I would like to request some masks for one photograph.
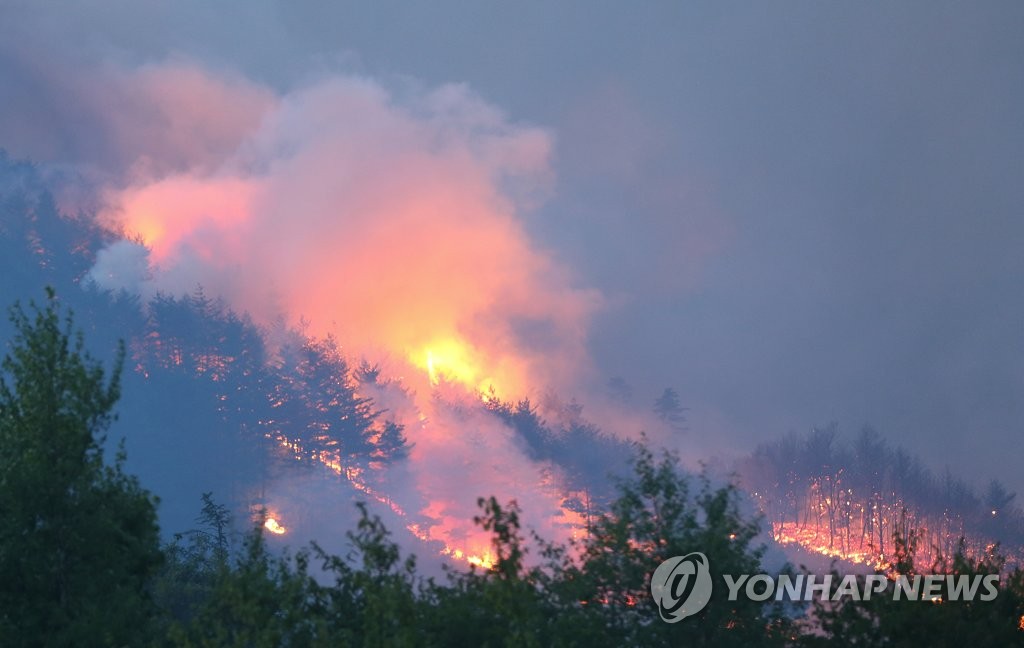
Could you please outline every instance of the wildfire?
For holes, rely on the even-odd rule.
[[[159,160],[106,189],[100,219],[113,230],[143,245],[108,247],[110,267],[132,267],[131,284],[145,294],[177,295],[200,284],[237,313],[272,331],[280,324],[313,340],[335,336],[354,354],[385,362],[408,396],[374,392],[375,405],[404,423],[410,451],[392,476],[373,457],[360,459],[330,445],[329,420],[290,429],[287,413],[266,437],[295,460],[314,461],[411,524],[421,523],[431,544],[449,557],[488,568],[492,564],[487,545],[470,532],[473,496],[495,493],[532,496],[541,511],[554,510],[563,499],[559,484],[538,484],[538,466],[486,411],[473,421],[436,422],[443,417],[430,399],[436,395],[463,403],[466,395],[494,394],[505,400],[524,398],[529,389],[570,384],[587,361],[586,328],[602,301],[598,292],[577,286],[572,272],[533,242],[523,217],[550,182],[550,137],[542,130],[510,122],[467,91],[447,86],[399,96],[365,78],[331,77],[281,96],[258,84],[234,83],[197,71],[185,79],[205,89],[200,94],[254,109],[245,119],[203,121],[197,131],[219,145],[195,157],[175,154],[172,165]],[[183,77],[172,67],[155,69],[148,88],[193,105],[192,85],[177,91]],[[205,353],[192,363],[216,382],[234,360]],[[189,355],[165,340],[159,355],[178,367],[189,364]],[[569,511],[552,521],[559,532],[575,532]],[[286,530],[271,518],[266,530],[279,535]],[[402,498],[411,486],[423,497]],[[324,437],[306,440],[321,425]],[[392,400],[411,403],[400,413]],[[155,135],[166,136],[163,120]]]
[[[498,387],[494,378],[484,368],[487,363],[479,349],[455,337],[451,337],[436,341],[409,355],[409,361],[416,367],[425,371],[432,386],[437,386],[443,382],[456,383],[473,392],[486,393]]]
[[[810,525],[798,526],[791,524],[785,525],[778,523],[773,523],[772,527],[775,540],[781,544],[795,544],[809,551],[832,558],[836,558],[866,565],[874,569],[885,569],[890,565],[884,556],[868,547],[864,550],[845,549],[837,545],[829,546],[827,532],[815,526]]]
[[[283,526],[274,518],[268,517],[264,524],[265,529],[272,533],[276,535],[282,535],[286,533],[287,529]]]
[[[495,564],[490,552],[485,552],[482,554],[475,554],[467,555],[463,550],[445,545],[441,553],[460,561],[464,561],[472,565],[488,570],[493,568]]]
[[[481,370],[473,349],[468,344],[453,338],[435,342],[427,346],[420,352],[412,355],[410,359],[415,365],[427,371],[431,384],[437,385],[442,378],[464,384],[468,386],[474,386],[479,382]]]
[[[360,468],[343,466],[337,451],[315,453],[312,458],[332,473],[347,480],[351,486],[389,508],[400,517],[407,518],[406,512],[400,505],[367,484],[363,478],[363,472]],[[409,532],[420,540],[426,542],[441,542],[443,546],[438,552],[442,555],[486,569],[490,569],[495,565],[489,550],[478,551],[456,547],[446,542],[437,533],[437,525],[425,529],[417,523],[410,523],[405,526]],[[281,448],[298,457],[302,456],[301,447],[295,442],[282,435],[276,439]],[[273,533],[280,535],[287,531],[273,518],[268,518],[264,527]],[[489,539],[484,536],[478,544],[486,545]]]
[[[437,520],[434,524],[422,525],[416,522],[408,522],[405,527],[412,535],[424,542],[440,546],[438,553],[443,556],[488,570],[495,566],[495,560],[490,547],[491,538],[486,532],[479,531],[465,535],[458,540],[452,540],[450,533],[460,522],[444,514],[442,502],[434,501],[423,511],[427,518]],[[352,487],[391,509],[398,516],[407,520],[410,516],[399,504],[367,483],[363,468],[343,465],[338,450],[319,452],[307,455],[326,469],[349,482]],[[576,538],[580,529],[586,526],[586,516],[563,506],[557,518],[560,525],[571,530],[572,537]],[[301,445],[281,434],[275,439],[280,448],[296,458],[304,456]],[[282,534],[287,530],[270,517],[264,526],[274,534]],[[545,486],[555,489],[556,485],[549,477],[545,480]]]
[[[126,227],[130,227],[129,235],[139,240],[152,250],[155,244],[165,238],[165,228],[161,220],[153,217],[148,213],[135,213],[135,216],[130,223],[126,223]]]
[[[875,570],[889,572],[893,570],[894,555],[883,551],[872,542],[861,543],[844,541],[837,533],[831,540],[827,526],[819,520],[807,520],[798,525],[791,522],[772,524],[773,535],[776,541],[783,545],[794,545],[820,555],[865,565]],[[941,547],[919,543],[916,549],[915,564],[929,566],[944,555]],[[977,556],[988,554],[996,547],[992,544],[981,545],[976,537],[965,536],[966,548],[969,554]],[[1002,550],[1008,558],[1008,564],[1019,564],[1022,559],[1020,550],[1005,546]],[[947,556],[951,555],[950,549],[962,536],[954,535],[943,539]],[[920,526],[916,530],[928,535],[930,531],[926,526]]]

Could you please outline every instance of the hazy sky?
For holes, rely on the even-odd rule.
[[[96,67],[184,58],[284,90],[332,70],[360,74],[394,85],[464,83],[515,122],[540,126],[553,137],[555,177],[548,198],[528,219],[532,237],[575,272],[578,286],[599,290],[606,302],[589,329],[596,385],[617,373],[631,382],[642,404],[673,384],[691,407],[691,434],[709,433],[731,450],[836,419],[851,433],[866,422],[940,467],[983,479],[996,475],[1024,494],[1024,78],[1024,3],[610,3],[175,2],[35,3],[3,0],[0,14],[0,147],[41,160],[114,167],[119,163],[68,90]]]

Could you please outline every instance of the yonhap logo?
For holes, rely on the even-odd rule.
[[[737,601],[742,593],[748,601],[764,603],[770,600],[791,602],[819,600],[836,602],[844,600],[867,601],[875,597],[887,597],[895,601],[922,601],[936,604],[978,600],[985,602],[994,600],[999,594],[1000,574],[899,574],[893,579],[881,573],[863,575],[847,574],[834,583],[833,573],[825,575],[781,573],[777,575],[759,574],[719,574],[728,591],[724,600]],[[651,576],[650,589],[662,620],[668,623],[675,623],[700,612],[708,605],[713,588],[709,559],[703,553],[693,552],[686,555],[669,558],[660,564]]]
[[[707,605],[712,593],[712,581],[707,557],[703,553],[695,552],[682,556],[672,557],[665,561],[656,569],[651,578],[651,593],[658,606],[662,620],[669,623],[674,623],[699,612]]]

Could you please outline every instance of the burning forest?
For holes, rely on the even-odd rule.
[[[173,393],[178,401],[165,406],[190,410],[239,463],[239,478],[225,485],[235,505],[255,511],[270,506],[266,529],[277,536],[315,524],[317,514],[278,497],[273,488],[282,477],[310,470],[377,504],[429,552],[463,563],[489,567],[494,561],[489,536],[472,526],[474,500],[480,493],[464,492],[464,479],[480,491],[505,489],[506,496],[534,504],[530,523],[549,540],[579,541],[615,491],[606,476],[625,472],[630,438],[588,421],[579,403],[562,401],[551,389],[537,398],[504,396],[493,382],[482,382],[467,353],[449,345],[406,357],[346,355],[334,335],[317,336],[307,323],[295,329],[282,319],[261,326],[248,314],[239,314],[221,297],[210,297],[201,285],[180,297],[158,291],[147,301],[123,291],[104,290],[93,280],[106,252],[126,242],[99,221],[63,216],[42,190],[30,190],[37,173],[30,167],[15,165],[29,189],[19,194],[31,217],[20,232],[13,220],[6,229],[7,258],[36,266],[51,282],[77,291],[95,322],[118,321],[126,338],[131,381],[146,395],[145,408]],[[999,542],[1014,565],[1021,557],[1023,518],[1012,492],[993,480],[980,493],[947,470],[937,476],[903,448],[892,448],[870,427],[845,443],[835,424],[764,444],[736,465],[742,486],[762,515],[773,542],[884,571],[892,567],[894,534],[917,539],[919,560],[930,563],[963,548],[978,557]],[[683,433],[684,411],[672,389],[656,400],[652,413],[673,433]],[[421,473],[418,462],[443,475]]]
[[[864,8],[592,7],[578,14],[547,6],[410,7],[398,12],[343,3],[85,3],[71,7],[0,2],[0,304],[10,308],[0,330],[0,634],[24,645],[677,645],[905,645],[926,636],[1004,646],[1024,639],[1024,520],[1021,427],[1024,417],[1021,180],[1019,9],[996,5],[921,11]]]
[[[884,570],[893,569],[896,551],[892,540],[895,534],[916,540],[919,560],[927,564],[955,554],[961,545],[974,555],[983,555],[999,542],[1016,565],[1024,558],[1024,515],[1011,493],[997,480],[990,481],[980,493],[947,469],[937,476],[903,448],[891,448],[876,430],[867,427],[846,443],[839,435],[838,426],[833,424],[802,436],[794,435],[760,446],[740,466],[744,484],[764,514],[776,542],[796,545],[812,552]]]

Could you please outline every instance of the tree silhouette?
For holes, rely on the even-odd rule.
[[[686,430],[686,421],[685,412],[688,408],[683,407],[679,395],[674,389],[666,387],[662,394],[655,400],[653,410],[657,417],[674,431],[681,432]]]

